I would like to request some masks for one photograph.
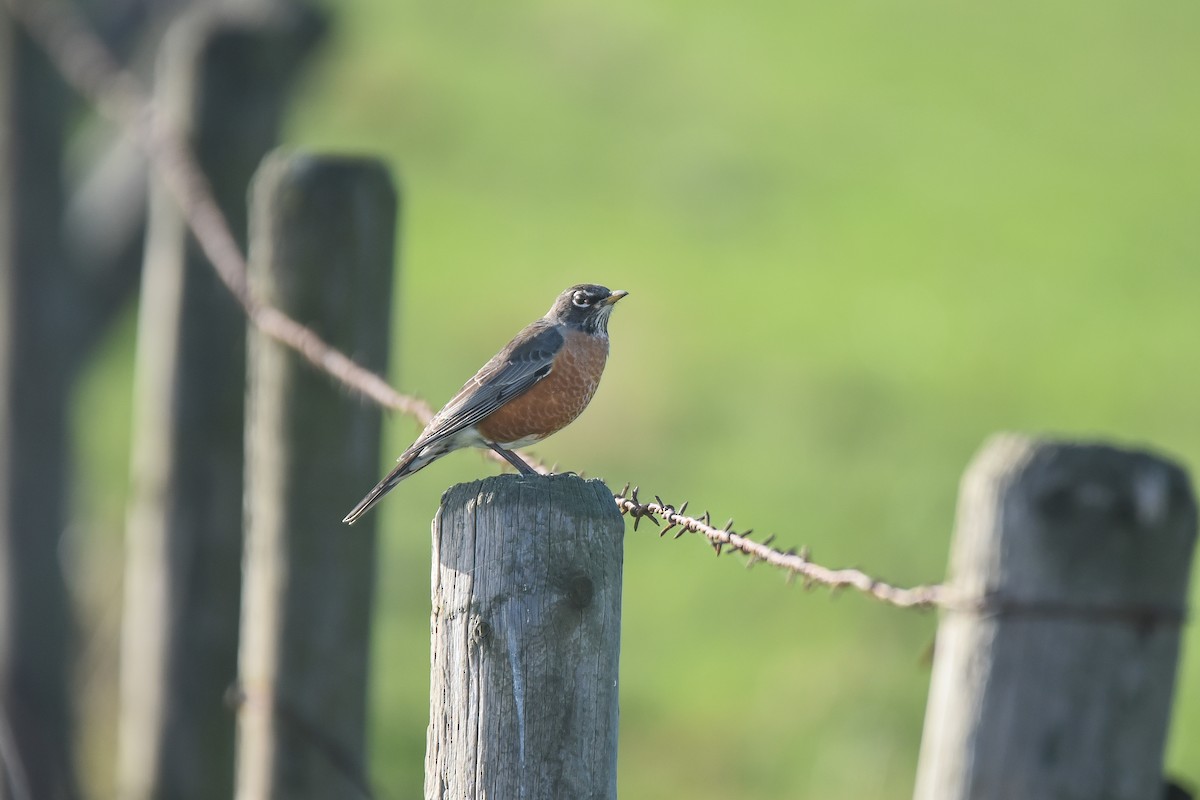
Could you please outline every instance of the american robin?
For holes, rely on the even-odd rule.
[[[535,472],[510,449],[531,445],[564,428],[582,412],[596,391],[609,351],[607,323],[615,303],[628,293],[590,284],[579,284],[562,292],[545,316],[526,327],[476,373],[433,418],[411,446],[399,457],[397,465],[342,521],[352,525],[397,483],[449,452],[467,446],[491,448],[524,474]]]

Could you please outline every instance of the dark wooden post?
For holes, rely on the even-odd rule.
[[[227,798],[233,793],[234,717],[223,698],[235,680],[241,576],[245,368],[245,320],[190,239],[179,211],[162,184],[152,185],[138,336],[132,499],[128,528],[122,644],[119,795],[126,800]],[[157,107],[186,132],[222,208],[240,239],[244,240],[247,185],[264,154],[276,141],[288,84],[313,41],[311,15],[200,10],[179,20],[165,39],[155,87]]]
[[[281,345],[252,330],[249,343],[245,576],[239,670],[241,692],[236,795],[241,800],[369,797],[364,766],[368,648],[374,573],[376,516],[351,530],[339,522],[354,498],[377,480],[380,461],[380,411],[348,395]],[[266,159],[253,184],[251,226],[251,279],[261,299],[314,326],[333,345],[356,355],[365,366],[383,372],[387,361],[397,199],[387,169],[374,160],[323,158],[276,153]]]
[[[566,474],[552,477],[504,475],[451,488],[444,497],[433,526],[433,602],[431,706],[426,762],[425,797],[431,800],[482,797],[546,800],[557,798],[616,798],[617,704],[623,529],[624,524],[604,483]]]
[[[915,794],[918,800],[1067,799],[1144,800],[1161,796],[1163,755],[1178,658],[1189,570],[1196,533],[1196,506],[1187,476],[1179,466],[1154,455],[1104,446],[1046,442],[1002,435],[989,443],[964,476],[949,578],[956,608],[944,613],[939,629]]]
[[[74,798],[77,794],[72,760],[71,707],[68,691],[71,615],[59,551],[67,521],[69,391],[75,374],[76,306],[72,301],[73,275],[66,267],[60,236],[64,199],[61,165],[68,104],[64,85],[36,47],[5,12],[0,12],[0,717],[0,735],[11,740],[0,765],[0,797],[8,797],[8,784],[21,785],[35,798]]]

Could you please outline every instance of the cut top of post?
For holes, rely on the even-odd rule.
[[[950,565],[951,582],[956,598],[996,608],[1037,605],[1051,612],[1057,603],[1079,608],[1141,610],[1153,616],[1183,618],[1177,602],[1186,579],[1196,535],[1196,504],[1184,468],[1152,453],[1119,449],[1105,445],[1038,441],[1015,435],[1000,435],[989,442],[964,477],[958,514],[958,531]],[[1004,536],[991,535],[1002,528]]]

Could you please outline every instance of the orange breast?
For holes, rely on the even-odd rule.
[[[605,365],[608,353],[608,340],[569,330],[565,335],[566,340],[549,375],[528,391],[494,412],[478,424],[477,429],[488,440],[506,446],[521,446],[533,443],[561,429],[578,417],[593,397]]]

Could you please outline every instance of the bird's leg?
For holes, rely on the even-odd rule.
[[[520,474],[531,475],[539,474],[527,464],[515,453],[502,447],[495,443],[488,443],[488,446],[494,451],[500,455],[514,467]]]

